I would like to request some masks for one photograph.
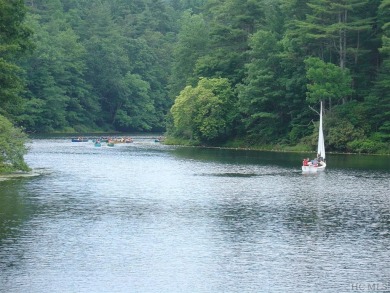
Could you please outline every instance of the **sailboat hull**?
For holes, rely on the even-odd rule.
[[[302,166],[302,172],[305,173],[318,173],[316,172],[321,171],[325,170],[326,166],[326,163],[324,162],[320,162],[317,166],[313,165],[307,166]]]
[[[302,172],[305,173],[317,173],[318,169],[317,171],[318,167],[312,166],[302,166]]]
[[[302,166],[302,172],[305,173],[318,173],[316,172],[321,171],[325,170],[326,166],[326,164],[325,162],[321,162],[316,166],[312,165],[308,166]]]
[[[318,171],[322,171],[325,170],[326,166],[326,163],[324,162],[320,162],[317,168]]]

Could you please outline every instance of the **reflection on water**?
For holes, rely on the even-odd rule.
[[[200,176],[209,176],[226,177],[249,177],[258,176],[257,174],[251,173],[233,173],[229,172],[231,173],[214,173],[210,174],[206,173],[200,174]]]
[[[96,148],[90,143],[73,143],[64,139],[33,141],[31,152],[26,158],[30,165],[42,175],[37,178],[0,181],[0,292],[353,292],[356,284],[366,285],[372,282],[387,285],[390,281],[390,233],[389,168],[383,168],[383,160],[378,160],[377,168],[372,157],[366,171],[361,165],[344,163],[312,176],[301,175],[300,169],[301,154],[284,154],[228,150],[166,147],[147,139],[135,139],[133,144]],[[330,156],[329,160],[339,160],[338,156]]]

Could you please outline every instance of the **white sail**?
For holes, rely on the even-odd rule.
[[[322,102],[321,100],[320,115],[319,132],[318,141],[318,145],[317,154],[325,160],[325,148],[323,132],[322,123],[322,113],[323,111],[322,106]]]
[[[326,166],[325,157],[325,148],[323,132],[322,121],[323,108],[322,107],[322,102],[321,100],[320,115],[319,130],[318,141],[317,154],[317,158],[311,162],[309,162],[306,160],[303,161],[302,169],[303,173],[315,173],[320,170],[322,171],[325,170]],[[318,162],[318,164],[313,162],[316,161]]]

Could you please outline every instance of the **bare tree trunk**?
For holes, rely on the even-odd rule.
[[[346,25],[348,16],[348,11],[349,10],[345,9],[342,11],[340,11],[339,16],[339,23],[341,27],[339,33],[339,47],[340,53],[339,51],[340,64],[340,68],[344,70],[346,67],[346,57],[347,39],[347,35],[346,28],[342,25]],[[347,103],[346,102],[346,97],[343,97],[342,100],[343,104]]]
[[[344,45],[343,38],[343,30],[341,27],[339,30],[339,62],[340,68],[342,68],[343,69],[345,65],[344,66],[343,49],[343,43]],[[342,22],[342,13],[340,12],[338,16],[339,24],[340,26]]]
[[[357,33],[357,40],[356,51],[354,61],[356,65],[358,61],[358,54],[360,46],[360,30],[358,30]]]

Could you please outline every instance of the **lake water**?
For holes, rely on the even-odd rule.
[[[300,170],[303,154],[174,147],[161,145],[152,139],[134,137],[134,143],[98,148],[91,142],[73,143],[67,138],[33,140],[26,161],[40,175],[36,177],[0,181],[0,292],[287,292],[390,292],[390,156],[328,155],[328,170],[314,175],[303,175]]]

